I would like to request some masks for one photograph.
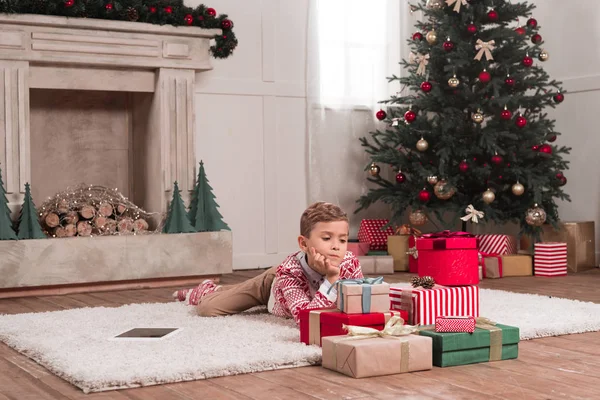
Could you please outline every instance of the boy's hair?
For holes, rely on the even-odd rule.
[[[300,231],[301,235],[308,238],[315,225],[319,222],[323,222],[344,221],[349,222],[347,215],[340,207],[332,203],[320,202],[316,202],[308,207],[302,214],[300,222]]]

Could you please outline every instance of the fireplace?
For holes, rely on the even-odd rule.
[[[150,24],[31,15],[0,15],[0,158],[9,205],[15,214],[22,203],[25,183],[31,183],[33,198],[37,205],[66,187],[84,183],[116,188],[137,205],[152,213],[165,212],[172,194],[172,185],[177,180],[184,202],[188,201],[196,176],[194,102],[195,74],[212,68],[209,53],[210,40],[221,30],[208,30],[192,27],[155,26]],[[150,235],[146,238],[127,237],[54,239],[0,243],[0,253],[9,255],[0,262],[0,288],[26,287],[30,286],[221,274],[231,271],[231,233],[225,231],[182,235]],[[119,258],[120,263],[135,263],[132,274],[111,271],[108,252],[132,254],[129,247],[158,246],[152,251],[153,261],[140,250],[137,259]],[[35,251],[51,251],[62,253],[54,266],[49,266],[45,260],[35,258]],[[101,273],[80,273],[72,263],[77,264],[77,253]],[[166,264],[174,251],[179,251],[183,257],[175,257],[184,265],[170,270]],[[89,259],[90,241],[104,239],[94,259]],[[22,251],[33,252],[31,257],[17,257]],[[199,264],[205,264],[205,270],[198,270]],[[72,251],[76,256],[65,256]]]

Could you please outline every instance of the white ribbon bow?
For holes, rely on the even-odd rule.
[[[487,61],[493,60],[493,57],[491,53],[495,48],[495,41],[493,40],[486,42],[484,42],[480,39],[478,39],[476,43],[475,48],[478,52],[474,58],[475,59],[480,61],[483,56],[484,53],[486,57]]]
[[[430,56],[429,54],[425,55],[424,55],[420,53],[416,55],[415,54],[411,52],[409,58],[409,62],[418,64],[418,68],[416,72],[417,75],[425,75],[426,67],[428,65]]]
[[[412,334],[418,330],[418,326],[404,325],[404,320],[400,317],[396,316],[392,316],[388,321],[382,331],[372,328],[360,326],[344,325],[343,326],[348,332],[348,336],[359,336],[363,338],[374,337],[404,336]]]
[[[450,5],[455,4],[454,9],[454,11],[458,13],[460,12],[461,4],[468,7],[467,0],[446,0],[446,3],[448,6],[452,6]]]
[[[472,220],[473,223],[478,223],[479,219],[483,219],[484,217],[484,213],[475,209],[471,203],[465,210],[467,214],[460,219],[464,221]]]

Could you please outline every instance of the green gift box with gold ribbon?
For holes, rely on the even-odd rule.
[[[423,336],[431,337],[433,345],[433,366],[444,367],[513,359],[518,358],[518,345],[520,338],[519,328],[500,324],[484,319],[478,318],[475,333],[436,333],[434,325],[421,327],[418,333]]]

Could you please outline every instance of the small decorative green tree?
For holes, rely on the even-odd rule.
[[[188,215],[190,222],[198,232],[205,231],[209,231],[230,230],[229,226],[223,221],[223,218],[218,209],[219,205],[216,203],[215,196],[212,191],[213,189],[210,185],[206,175],[202,161],[201,160],[197,181],[193,191],[192,198]]]
[[[17,236],[12,226],[12,222],[10,216],[11,212],[8,206],[8,201],[5,195],[6,193],[4,188],[4,184],[2,178],[2,172],[0,167],[0,240],[17,240]]]
[[[25,195],[19,219],[18,232],[18,239],[45,239],[46,237],[41,228],[37,215],[38,213],[32,198],[30,188],[30,183],[25,183]]]
[[[174,184],[172,201],[169,207],[167,218],[163,229],[163,233],[192,233],[196,231],[188,219],[184,203],[181,197],[177,181]]]

